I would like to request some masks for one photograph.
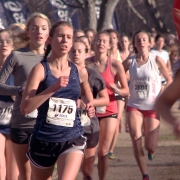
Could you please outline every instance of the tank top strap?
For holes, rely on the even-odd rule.
[[[77,69],[75,64],[70,61],[68,61],[70,66],[74,72],[75,70],[76,72],[76,68]]]
[[[45,71],[45,75],[44,80],[46,80],[47,76],[47,75],[50,71],[51,73],[50,68],[46,59],[43,59],[41,62],[41,63],[43,66]]]
[[[159,71],[156,60],[156,55],[152,53],[150,53],[149,56],[149,58],[153,66],[158,73],[159,73]]]
[[[108,58],[107,71],[109,71],[111,74],[114,79],[115,77],[115,75],[112,70],[111,65],[111,60],[109,56]]]
[[[79,74],[78,69],[74,63],[70,61],[68,61],[71,68],[71,70],[70,77],[71,75],[72,74],[76,74],[79,78]]]

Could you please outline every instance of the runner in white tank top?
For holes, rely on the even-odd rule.
[[[130,62],[129,67],[129,71],[131,75],[130,78],[130,85],[129,83],[130,95],[127,105],[142,110],[153,110],[154,106],[155,100],[159,93],[161,88],[161,78],[156,62],[155,55],[151,53],[149,53],[149,57],[147,63],[139,66],[136,60],[137,55],[132,56]]]
[[[158,74],[158,69],[162,74],[165,78],[167,82],[166,87],[170,84],[172,80],[167,68],[165,64],[161,58],[150,53],[149,50],[150,41],[147,33],[143,31],[139,31],[134,34],[133,40],[133,44],[136,54],[136,55],[124,61],[123,64],[126,72],[128,69],[130,73],[130,97],[128,101],[127,112],[127,118],[134,151],[134,155],[144,180],[149,180],[145,158],[144,153],[142,147],[142,128],[144,129],[144,133],[145,147],[148,152],[148,157],[151,161],[154,157],[157,145],[160,123],[155,110],[154,109],[154,104],[156,99],[160,92],[160,77]]]

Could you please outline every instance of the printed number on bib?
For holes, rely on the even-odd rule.
[[[88,118],[87,111],[86,110],[78,109],[78,111],[81,123],[82,126],[90,126],[91,122],[89,116]]]
[[[12,102],[8,102],[0,101],[0,125],[5,125],[9,124],[11,118],[13,106],[13,103]]]
[[[148,81],[137,81],[137,80],[133,82],[133,97],[141,99],[146,99],[150,96],[149,95],[150,86]]]
[[[76,104],[74,100],[67,99],[63,98],[59,98],[51,97],[49,100],[49,108],[47,114],[46,122],[50,124],[56,125],[58,126],[73,127],[76,113]]]

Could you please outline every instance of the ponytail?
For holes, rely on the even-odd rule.
[[[43,59],[47,59],[48,56],[51,50],[51,46],[52,45],[48,44],[46,49],[45,54]]]

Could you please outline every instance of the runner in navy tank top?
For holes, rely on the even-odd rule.
[[[77,68],[72,62],[68,61],[68,54],[73,42],[73,27],[67,22],[55,22],[50,31],[49,44],[47,47],[46,53],[43,61],[35,66],[31,72],[22,98],[21,111],[23,114],[27,114],[37,108],[38,108],[38,116],[34,128],[33,134],[30,140],[29,149],[27,155],[31,162],[33,180],[46,179],[51,178],[54,166],[57,161],[58,179],[68,179],[72,180],[75,179],[79,170],[83,156],[83,152],[86,145],[86,138],[82,136],[83,132],[77,112],[77,101],[80,95],[86,104],[86,109],[89,117],[91,118],[96,114],[92,104],[93,98],[88,82],[88,76],[85,68]],[[51,49],[50,57],[48,55]],[[70,169],[72,173],[68,173]]]

